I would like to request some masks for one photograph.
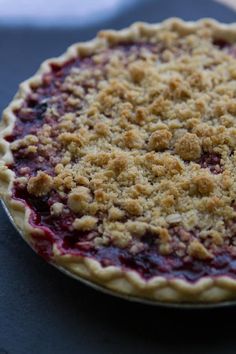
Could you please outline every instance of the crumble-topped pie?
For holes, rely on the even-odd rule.
[[[18,227],[37,252],[46,259],[76,274],[117,292],[155,300],[167,301],[210,302],[236,298],[236,49],[236,25],[225,25],[209,20],[187,23],[177,19],[171,19],[159,25],[139,23],[121,31],[102,31],[94,41],[74,45],[60,58],[47,60],[35,76],[23,83],[13,101],[4,112],[1,131],[1,194]]]

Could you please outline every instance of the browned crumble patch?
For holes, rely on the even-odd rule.
[[[200,142],[198,138],[195,134],[189,133],[185,133],[181,138],[177,140],[175,147],[175,150],[178,155],[184,160],[197,160],[201,155],[201,147]]]
[[[27,185],[27,189],[29,193],[34,195],[36,196],[40,196],[44,195],[48,193],[52,187],[53,183],[53,181],[52,177],[45,173],[40,171],[41,172],[38,172],[37,176],[33,177],[30,178]]]
[[[170,141],[172,137],[172,133],[165,129],[161,130],[158,130],[151,134],[148,146],[150,150],[154,150],[158,151],[167,149],[169,146]]]
[[[22,174],[29,193],[37,197],[49,194],[52,188],[68,198],[65,204],[56,203],[51,206],[51,215],[59,216],[66,207],[78,215],[70,227],[83,231],[94,230],[98,232],[94,242],[96,247],[105,246],[110,238],[117,247],[128,247],[134,255],[143,249],[142,237],[148,232],[155,236],[157,250],[164,255],[174,252],[180,257],[190,256],[202,260],[212,258],[216,248],[230,243],[229,239],[234,237],[227,227],[236,217],[236,211],[232,204],[236,197],[236,116],[235,90],[236,68],[236,59],[213,44],[211,29],[203,26],[194,33],[182,34],[171,28],[160,29],[150,38],[144,34],[140,41],[147,45],[137,46],[133,51],[125,50],[122,45],[98,49],[90,59],[93,64],[81,68],[73,67],[65,77],[58,96],[52,97],[46,112],[47,118],[58,116],[57,123],[53,128],[44,123],[34,136],[30,134],[10,144],[13,152],[23,152],[26,157],[31,153],[43,157],[47,151],[52,151],[54,171],[51,175],[42,170],[34,177],[29,176],[27,167],[22,167]],[[214,154],[221,157],[221,166],[218,174],[214,174],[208,166],[201,167],[200,161],[203,154]],[[62,100],[70,109],[70,113],[61,111],[56,104]],[[149,43],[164,48],[160,53],[147,47]],[[193,240],[190,231],[198,227],[199,232]],[[178,232],[169,232],[173,224]]]
[[[191,242],[188,248],[188,254],[194,258],[203,259],[203,260],[206,259],[212,258],[212,256],[210,252],[208,251],[207,250],[198,240],[195,240]]]
[[[202,195],[209,195],[214,189],[214,183],[213,178],[209,175],[198,175],[193,178],[193,183],[196,189],[196,191]]]

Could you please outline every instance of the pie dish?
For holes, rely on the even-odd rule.
[[[159,24],[136,23],[127,29],[116,31],[101,31],[93,41],[72,45],[62,57],[46,60],[35,75],[21,84],[18,92],[3,114],[0,131],[0,188],[1,196],[18,229],[37,252],[48,261],[61,267],[75,276],[81,277],[115,292],[153,301],[200,303],[218,302],[236,298],[236,53],[236,24],[221,24],[208,18],[195,22],[185,22],[179,19],[171,19]]]

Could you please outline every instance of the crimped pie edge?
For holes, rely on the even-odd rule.
[[[15,177],[13,171],[6,166],[14,160],[10,149],[10,143],[5,140],[5,136],[11,134],[13,130],[15,119],[14,110],[20,107],[24,100],[31,91],[31,86],[37,86],[41,81],[43,74],[49,72],[51,63],[62,64],[77,55],[87,55],[92,52],[97,48],[106,46],[117,41],[131,39],[136,41],[139,37],[140,33],[151,34],[161,28],[166,27],[174,28],[180,32],[186,33],[194,30],[200,26],[204,26],[211,27],[217,36],[222,36],[229,39],[236,39],[236,24],[223,24],[211,19],[204,19],[194,22],[186,22],[177,18],[171,18],[159,24],[135,23],[128,28],[119,31],[111,30],[101,31],[96,38],[90,41],[82,43],[77,43],[69,47],[65,53],[59,57],[49,59],[43,62],[36,74],[29,79],[21,83],[18,91],[11,103],[4,111],[0,127],[0,194],[10,213],[16,226],[28,243],[32,242],[31,233],[42,233],[41,229],[32,227],[29,222],[30,210],[24,203],[14,200],[11,196],[11,190]],[[218,302],[236,298],[236,280],[228,276],[203,277],[194,283],[178,278],[173,278],[167,279],[162,276],[156,276],[148,280],[143,279],[137,272],[129,270],[125,270],[115,266],[102,267],[99,262],[88,257],[75,256],[71,255],[62,255],[55,244],[52,251],[54,255],[52,263],[65,269],[74,275],[86,279],[118,293],[156,301],[169,302]]]

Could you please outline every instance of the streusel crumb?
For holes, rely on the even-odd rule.
[[[203,195],[208,195],[212,192],[213,192],[214,187],[214,183],[213,178],[209,175],[199,175],[193,178],[193,184],[195,185],[197,192],[198,192]]]
[[[203,259],[207,259],[212,258],[212,256],[210,252],[208,251],[207,250],[199,241],[195,240],[191,242],[188,248],[189,255],[195,258]]]
[[[57,202],[55,202],[51,207],[51,215],[56,216],[60,216],[62,213],[64,207],[63,203]]]
[[[39,171],[35,177],[31,177],[28,182],[27,189],[30,194],[34,194],[36,196],[41,196],[46,194],[51,190],[53,183],[53,181],[52,177],[45,173],[41,171]]]
[[[88,205],[92,200],[92,197],[88,188],[81,186],[73,190],[68,196],[68,205],[71,210],[77,213],[83,212],[87,210],[86,209]]]
[[[189,133],[187,133],[177,140],[175,147],[176,153],[184,160],[195,160],[199,158],[200,158],[201,152],[201,146],[200,142],[198,138],[195,134]]]
[[[168,130],[164,129],[155,132],[151,134],[148,146],[150,150],[157,150],[155,151],[163,150],[167,149],[169,145],[172,135]]]
[[[90,216],[84,216],[80,218],[81,219],[76,218],[72,225],[75,230],[79,230],[86,231],[93,230],[96,226],[98,219],[94,217]]]

